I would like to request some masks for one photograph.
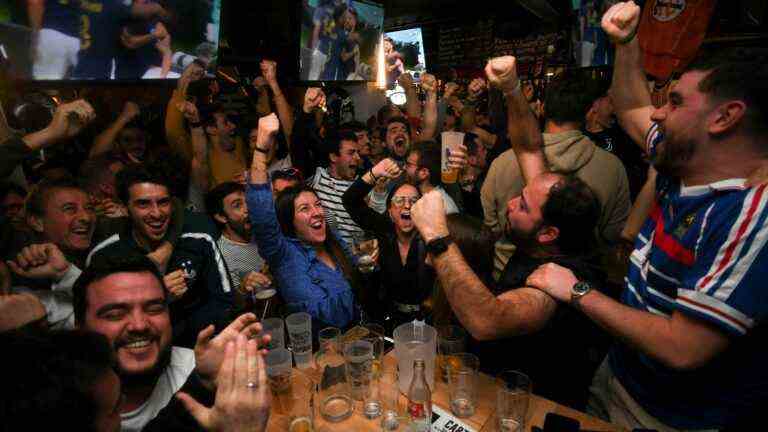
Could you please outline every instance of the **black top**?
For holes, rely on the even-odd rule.
[[[595,133],[584,130],[584,134],[588,137],[599,147],[614,154],[620,159],[624,166],[627,174],[629,185],[631,198],[634,200],[645,182],[647,177],[648,164],[644,159],[643,152],[620,127],[616,126]]]
[[[402,264],[394,225],[389,217],[378,213],[371,209],[365,202],[365,198],[373,187],[359,178],[347,189],[343,197],[343,203],[345,208],[355,222],[364,230],[373,232],[378,240],[380,253],[379,258],[381,288],[388,305],[393,301],[404,304],[417,305],[423,301],[431,294],[435,278],[434,270],[425,264],[426,251],[423,242],[418,234],[413,237],[406,260],[405,265]]]
[[[595,370],[607,350],[609,341],[602,331],[580,312],[569,306],[560,303],[544,329],[534,334],[510,337],[488,342],[474,342],[471,349],[479,356],[482,370],[493,375],[508,369],[521,371],[529,376],[533,383],[533,390],[536,394],[578,409],[584,409],[588,395],[588,388]],[[491,288],[495,295],[525,286],[526,278],[543,263],[554,262],[573,271],[578,279],[590,281],[599,290],[602,276],[600,271],[583,259],[568,257],[542,259],[529,257],[519,251],[508,262],[497,285]]]

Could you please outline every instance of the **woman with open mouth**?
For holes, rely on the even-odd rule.
[[[423,319],[426,314],[423,303],[430,295],[435,276],[434,271],[424,263],[426,255],[425,247],[411,219],[411,207],[420,197],[419,189],[409,183],[402,182],[395,185],[387,195],[386,204],[387,214],[380,214],[372,210],[365,202],[365,198],[378,182],[400,178],[401,170],[393,159],[384,159],[353,183],[343,196],[343,205],[354,221],[364,230],[374,232],[379,244],[380,287],[376,286],[380,294],[374,307],[378,306],[378,310],[366,310],[374,319],[385,321],[393,327],[417,319]],[[381,308],[382,300],[386,306]]]
[[[355,275],[351,254],[339,240],[335,232],[327,227],[322,206],[315,192],[306,185],[292,186],[281,191],[274,200],[267,172],[267,156],[279,126],[275,114],[263,118],[259,121],[258,134],[249,180],[246,189],[246,198],[253,231],[253,238],[273,273],[279,291],[291,312],[308,312],[319,325],[344,328],[351,324],[358,311],[351,286]]]

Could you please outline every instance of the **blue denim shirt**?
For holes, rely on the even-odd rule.
[[[270,184],[247,184],[246,189],[246,198],[249,214],[252,224],[253,237],[263,258],[267,261],[276,280],[281,294],[291,310],[307,312],[315,319],[336,327],[343,328],[353,320],[356,310],[354,296],[350,286],[340,269],[332,269],[318,259],[313,247],[297,239],[284,236],[281,232],[274,205]],[[336,234],[329,230],[329,235]]]

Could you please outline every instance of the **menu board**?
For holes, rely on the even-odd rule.
[[[493,36],[493,18],[475,22],[440,26],[438,33],[438,42],[437,63],[442,66],[461,66],[480,67],[484,66],[492,51],[494,41]]]
[[[555,32],[536,35],[534,35],[523,38],[509,39],[495,38],[493,49],[493,57],[500,56],[511,55],[516,57],[518,65],[518,72],[521,76],[530,75],[539,75],[540,72],[537,67],[544,64],[561,64],[569,62],[568,40],[566,32]]]

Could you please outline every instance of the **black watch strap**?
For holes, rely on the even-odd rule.
[[[435,257],[439,256],[443,253],[448,249],[449,245],[453,243],[453,238],[449,235],[434,239],[426,243],[426,249],[428,253]]]

